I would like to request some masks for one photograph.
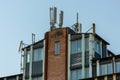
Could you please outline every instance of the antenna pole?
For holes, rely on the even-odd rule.
[[[36,34],[32,33],[32,44],[36,43],[35,42],[35,35]]]
[[[78,24],[78,19],[79,14],[77,12],[77,19],[76,17],[77,20],[76,20]]]

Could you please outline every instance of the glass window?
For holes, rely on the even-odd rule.
[[[113,70],[112,63],[107,63],[109,64],[102,64],[100,67],[101,75],[110,74],[114,73],[113,72]]]
[[[78,40],[72,41],[71,44],[71,50],[72,54],[78,53],[81,52],[81,40],[80,39]]]
[[[104,43],[102,43],[102,56],[103,58],[107,56],[106,53],[106,44]]]
[[[60,42],[56,42],[55,45],[55,54],[60,54]]]
[[[42,60],[43,48],[37,48],[39,49],[34,49],[33,54],[33,61],[38,61]]]
[[[113,72],[112,63],[108,63],[110,64],[107,64],[107,74],[112,74]]]
[[[102,64],[100,67],[100,71],[101,75],[105,75],[107,72],[106,67],[107,69],[106,64]]]
[[[42,80],[42,77],[36,77],[34,78],[32,79],[34,80]]]
[[[88,78],[89,76],[89,68],[85,68],[85,78]]]
[[[95,40],[94,46],[95,52],[98,52],[96,53],[100,54],[100,42],[97,40]]]
[[[120,71],[120,62],[116,62],[116,72],[119,73]]]
[[[8,80],[16,80],[16,77],[11,77],[13,78],[8,78]]]
[[[89,38],[85,38],[85,51],[89,51]]]
[[[71,73],[71,80],[80,80],[82,76],[82,74],[81,69],[76,69],[78,70],[72,70]]]
[[[30,61],[30,51],[27,51],[27,55],[26,58],[28,64]]]

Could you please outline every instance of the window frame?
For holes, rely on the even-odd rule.
[[[60,53],[60,42],[58,41],[56,41],[54,45],[54,51],[55,55],[59,55]]]

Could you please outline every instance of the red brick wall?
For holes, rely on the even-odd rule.
[[[47,44],[46,49],[46,58],[45,73],[45,78],[46,76],[45,80],[67,80],[67,36],[68,38],[67,33],[68,35],[67,30],[67,28],[58,28],[60,29],[56,29],[47,33],[46,34],[46,46]],[[59,55],[55,55],[54,51],[55,49],[55,42],[56,42],[59,41],[60,43],[60,53]]]

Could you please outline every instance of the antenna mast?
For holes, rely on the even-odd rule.
[[[60,10],[59,19],[59,27],[62,28],[63,22],[63,13],[65,12],[61,11]]]
[[[78,14],[77,12],[76,19],[76,23],[72,26],[73,30],[77,33],[81,33],[82,25],[83,24],[79,24],[78,18]]]

